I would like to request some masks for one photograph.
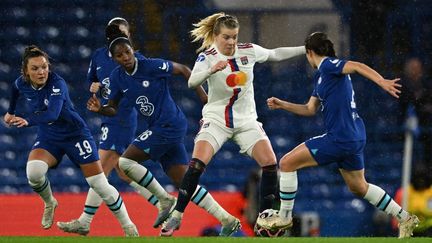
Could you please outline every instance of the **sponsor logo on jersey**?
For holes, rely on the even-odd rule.
[[[153,114],[154,110],[154,105],[147,100],[149,99],[145,96],[139,96],[136,100],[136,104],[140,106],[139,111],[145,116],[150,116]]]
[[[248,60],[247,56],[244,56],[240,58],[241,63],[244,65],[248,64]]]

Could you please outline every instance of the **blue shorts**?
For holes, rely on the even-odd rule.
[[[180,139],[172,140],[169,142],[153,133],[150,129],[142,133],[134,140],[132,144],[139,148],[149,155],[151,160],[160,162],[165,172],[168,172],[169,168],[174,165],[187,165],[189,160],[183,140],[184,139]]]
[[[99,145],[99,149],[116,151],[120,156],[132,142],[135,135],[135,127],[124,127],[116,125],[110,124],[103,124],[101,127],[101,132]]]
[[[350,171],[359,170],[364,169],[364,148],[367,141],[343,142],[335,142],[330,139],[326,134],[322,135],[311,138],[305,142],[306,147],[308,148],[313,157],[319,165],[326,165],[332,163],[337,163],[338,167]]]
[[[99,158],[96,143],[91,135],[81,135],[66,140],[62,140],[56,141],[43,138],[38,136],[32,148],[33,149],[40,148],[46,150],[55,157],[59,164],[61,161],[63,156],[66,154],[72,162],[79,166],[79,165],[91,163],[99,160]]]

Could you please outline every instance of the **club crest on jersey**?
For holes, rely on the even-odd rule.
[[[149,83],[150,85],[149,81],[145,80],[142,82],[143,87],[147,87],[145,88],[149,87]]]
[[[248,60],[247,56],[242,56],[244,57],[240,57],[240,60],[243,65],[244,65],[248,64]]]
[[[154,110],[154,105],[151,103],[149,103],[148,98],[145,96],[139,96],[136,100],[136,104],[140,106],[139,111],[145,116],[150,116],[153,114]]]
[[[201,62],[205,60],[205,55],[203,54],[201,54],[197,57],[196,62]]]

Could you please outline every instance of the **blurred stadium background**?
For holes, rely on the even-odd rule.
[[[85,118],[97,138],[99,131],[100,119],[84,109],[89,95],[85,78],[92,51],[104,44],[104,28],[111,17],[122,16],[132,24],[132,38],[137,49],[146,56],[164,58],[187,64],[192,68],[196,56],[195,49],[199,46],[190,43],[189,33],[192,23],[214,12],[223,11],[237,16],[241,23],[239,42],[252,42],[268,48],[302,45],[306,36],[313,31],[325,31],[334,40],[338,56],[361,61],[373,67],[389,78],[401,76],[403,63],[409,56],[419,56],[424,62],[429,73],[432,49],[432,6],[428,0],[303,0],[175,0],[113,0],[109,1],[99,0],[1,0],[0,63],[0,114],[4,114],[8,107],[9,86],[20,73],[22,48],[34,43],[49,53],[55,71],[65,78],[70,88],[70,94],[80,114]],[[335,167],[330,166],[299,171],[299,189],[294,212],[303,218],[299,234],[329,236],[364,236],[395,235],[387,221],[373,223],[377,217],[373,207],[363,200],[353,197],[344,184]],[[304,140],[323,132],[322,117],[301,118],[283,112],[267,110],[265,103],[266,97],[275,96],[297,102],[306,102],[313,88],[311,78],[312,70],[303,56],[286,62],[258,64],[255,69],[256,102],[259,118],[268,134],[278,158]],[[368,180],[380,186],[392,196],[401,184],[404,127],[397,101],[364,79],[353,76],[358,106],[367,128],[368,142],[366,149],[366,176]],[[26,159],[35,137],[35,129],[10,129],[0,122],[0,212],[1,224],[0,235],[62,235],[57,229],[44,232],[38,228],[43,205],[28,185],[25,173]],[[229,211],[244,215],[244,225],[254,210],[258,166],[250,159],[238,154],[238,146],[228,142],[215,157],[201,179],[201,184],[210,189]],[[67,220],[80,215],[88,187],[81,172],[65,157],[60,166],[49,172],[52,187],[57,194],[61,193],[62,214],[55,219]],[[195,94],[188,89],[185,80],[174,80],[171,86],[172,94],[189,119],[189,130],[186,142],[187,148],[191,152],[201,113],[201,106]],[[155,214],[147,202],[131,193],[125,199],[132,216],[148,228]],[[200,235],[204,229],[195,225],[212,226],[217,222],[193,207],[192,212],[185,219],[186,224],[181,228],[185,235]],[[101,229],[92,235],[121,235],[121,231],[108,226],[116,220],[105,211],[109,222],[102,226],[102,216],[96,218]],[[144,163],[168,190],[176,191],[156,162]],[[120,190],[127,193],[133,191],[113,173],[108,179]],[[423,148],[415,142],[414,157],[420,160]],[[139,226],[142,235],[155,235],[158,231],[147,231]],[[250,229],[245,228],[245,234],[251,234]]]

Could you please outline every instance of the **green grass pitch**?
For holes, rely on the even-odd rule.
[[[184,237],[172,237],[168,238],[154,237],[126,238],[122,237],[41,237],[10,237],[2,236],[0,239],[0,243],[13,243],[17,242],[24,243],[28,242],[29,243],[74,243],[78,242],[83,243],[114,243],[133,242],[166,243],[210,243],[214,242],[221,243],[246,243],[250,242],[257,243],[261,242],[276,243],[354,243],[403,243],[407,242],[412,243],[432,243],[432,238],[413,238],[400,240],[396,238],[357,237],[343,238],[318,237],[304,238],[293,237],[291,238],[260,238],[256,237],[252,238],[210,237],[196,237],[192,238]]]

